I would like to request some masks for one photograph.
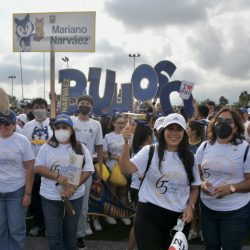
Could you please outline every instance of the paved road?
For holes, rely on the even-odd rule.
[[[103,241],[98,241],[90,240],[86,242],[88,249],[89,250],[126,250],[126,242]],[[47,243],[46,238],[42,237],[28,237],[27,243],[26,246],[26,250],[48,250],[48,246]],[[204,247],[201,245],[197,245],[191,244],[193,245],[189,245],[189,250],[204,250]],[[244,246],[242,250],[250,250],[250,246]]]

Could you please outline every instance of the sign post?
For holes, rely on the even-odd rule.
[[[13,52],[50,52],[50,82],[51,104],[51,118],[55,118],[56,114],[55,78],[55,52],[95,52],[95,24],[96,14],[93,10],[88,12],[64,12],[42,13],[29,13],[31,14],[23,13],[13,14]]]

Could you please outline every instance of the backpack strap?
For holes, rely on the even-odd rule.
[[[207,140],[204,145],[203,150],[204,151],[207,146]]]
[[[148,170],[151,164],[155,148],[155,145],[153,144],[150,145],[149,153],[149,157],[148,159],[146,168],[141,180],[140,186],[139,187],[139,191],[140,189],[142,184]]]
[[[243,162],[245,163],[249,149],[250,145],[248,144],[245,151],[244,156]]]

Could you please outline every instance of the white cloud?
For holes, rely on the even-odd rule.
[[[133,59],[128,57],[128,53],[140,53],[141,57],[136,59],[136,65],[146,63],[152,66],[162,60],[170,60],[178,67],[172,78],[176,80],[189,80],[195,82],[194,94],[196,98],[200,100],[208,98],[217,101],[219,97],[223,95],[231,101],[237,101],[240,92],[244,90],[250,91],[248,78],[250,74],[250,35],[250,2],[246,0],[223,0],[219,1],[211,0],[184,0],[180,1],[162,0],[153,1],[149,0],[106,0],[102,1],[94,0],[53,1],[45,0],[41,2],[12,0],[10,4],[2,6],[2,13],[0,20],[3,25],[0,40],[0,84],[10,92],[10,80],[6,78],[14,73],[17,77],[13,92],[20,97],[20,74],[19,53],[12,53],[12,13],[79,11],[96,10],[96,53],[56,53],[56,83],[57,83],[58,70],[67,67],[61,58],[65,56],[69,58],[69,67],[81,70],[87,77],[89,67],[102,67],[104,73],[106,69],[116,70],[117,83],[130,82],[133,71]],[[22,58],[25,96],[34,97],[43,96],[43,53],[23,53]],[[46,94],[49,89],[49,53],[46,53]],[[60,91],[60,85],[56,84],[56,90]]]

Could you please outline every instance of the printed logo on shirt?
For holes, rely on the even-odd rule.
[[[108,146],[108,152],[115,155],[121,155],[122,153],[123,146],[121,145],[119,145],[115,143],[110,143]]]
[[[184,178],[183,177],[180,173],[174,172],[175,173],[170,173],[161,175],[156,181],[155,183],[155,187],[159,195],[160,194],[173,193],[175,193],[174,194],[183,192],[186,188],[187,186],[186,179],[185,177],[185,181],[181,180]]]
[[[32,137],[32,140],[48,140],[49,137],[48,126],[42,127],[44,128],[39,128],[36,126],[33,131],[32,135],[31,139]]]
[[[60,164],[59,161],[54,162],[51,166],[50,169],[52,172],[60,173],[59,166],[60,168]]]
[[[216,160],[216,156],[214,160],[207,160],[202,163],[201,167],[202,173],[202,177],[205,179],[215,179],[219,180],[224,179],[230,179],[237,175],[237,171],[236,167],[233,162],[228,159],[220,157],[218,158],[220,159]]]

